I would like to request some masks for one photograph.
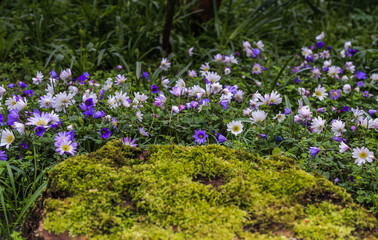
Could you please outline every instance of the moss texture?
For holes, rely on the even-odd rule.
[[[280,156],[272,156],[268,159],[259,158],[249,153],[214,145],[198,147],[168,146],[151,146],[147,151],[122,145],[120,141],[113,141],[94,153],[71,158],[58,165],[50,175],[50,186],[46,193],[50,197],[44,200],[43,228],[52,233],[67,233],[71,236],[85,236],[91,239],[289,239],[294,237],[298,239],[377,239],[378,229],[378,220],[364,209],[353,203],[351,197],[343,190],[320,176],[309,174],[298,168],[294,160]]]

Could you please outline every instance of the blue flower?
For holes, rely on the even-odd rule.
[[[291,114],[292,111],[288,108],[286,107],[284,111],[284,115],[288,115]]]
[[[156,85],[152,85],[151,88],[152,93],[155,93],[153,94],[158,93],[159,90],[157,86]]]
[[[217,141],[220,143],[222,143],[226,141],[227,140],[225,136],[224,137],[221,133],[217,133],[216,136]]]
[[[17,122],[19,119],[18,109],[14,109],[10,111],[8,115],[7,125],[8,124],[10,126],[11,126],[15,123],[13,122]]]
[[[320,50],[323,46],[324,48],[324,43],[321,41],[320,41],[316,43],[316,45]]]
[[[43,125],[40,126],[38,127],[39,126],[35,127],[35,131],[37,136],[42,137],[45,131],[45,127],[44,129]]]
[[[228,105],[228,100],[224,99],[220,101],[221,106],[226,110]]]
[[[315,158],[315,157],[318,153],[320,150],[320,148],[314,147],[310,147],[310,151],[309,149],[310,155],[313,157],[311,158]]]
[[[98,112],[94,113],[94,118],[96,119],[100,118],[105,117],[105,112],[103,110],[99,110],[101,111],[96,111]]]
[[[111,133],[112,132],[108,129],[110,128],[103,128],[100,130],[101,138],[106,139],[110,137]]]
[[[14,84],[8,84],[8,88],[11,88],[11,90],[14,86]]]
[[[27,90],[24,92],[27,96],[32,97],[33,96],[33,92],[30,88],[29,90]]]
[[[0,160],[5,161],[7,160],[7,156],[5,151],[1,151],[0,149]]]
[[[198,129],[200,130],[196,130],[193,136],[195,138],[195,142],[197,142],[200,146],[203,143],[207,142],[207,139],[208,135],[206,135],[206,130],[204,130]]]
[[[275,138],[275,142],[278,143],[282,142],[283,140],[281,136],[276,136]]]

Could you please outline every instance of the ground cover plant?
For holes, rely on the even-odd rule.
[[[378,221],[367,210],[352,202],[351,196],[342,189],[318,174],[312,175],[302,170],[293,159],[277,155],[264,159],[244,151],[231,149],[217,145],[188,147],[173,145],[162,146],[152,145],[146,150],[126,146],[120,141],[112,141],[96,152],[71,158],[57,165],[50,175],[50,181],[41,201],[32,213],[24,229],[24,234],[29,239],[68,239],[125,239],[317,239],[378,239]]]
[[[8,234],[18,226],[27,210],[46,186],[45,175],[55,164],[71,156],[94,151],[113,139],[121,139],[123,144],[135,147],[155,144],[204,145],[217,143],[238,149],[245,149],[261,156],[281,153],[297,160],[300,166],[309,172],[318,172],[336,184],[345,188],[357,201],[374,212],[377,208],[377,135],[378,121],[376,117],[377,89],[377,62],[374,53],[361,56],[364,50],[348,41],[341,45],[331,46],[323,32],[313,39],[313,45],[305,46],[289,57],[273,61],[262,41],[241,41],[237,52],[228,51],[215,54],[210,60],[197,67],[189,61],[196,55],[196,49],[189,49],[185,64],[165,57],[154,71],[145,71],[141,62],[136,63],[136,72],[129,72],[120,65],[114,71],[76,74],[67,68],[58,73],[54,71],[36,71],[31,83],[19,82],[1,86],[1,156],[0,169],[2,186],[0,190],[2,213],[2,234]]]

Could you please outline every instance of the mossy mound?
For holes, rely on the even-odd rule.
[[[122,145],[118,140],[108,144],[95,153],[71,158],[59,164],[50,174],[50,182],[49,187],[44,194],[43,215],[39,232],[47,232],[70,239],[291,239],[377,239],[378,231],[378,220],[363,208],[353,203],[349,195],[342,189],[320,176],[309,174],[301,170],[292,159],[275,155],[267,159],[259,158],[249,153],[214,145],[198,147],[168,146],[151,146],[147,151]]]

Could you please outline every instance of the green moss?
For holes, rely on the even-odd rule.
[[[50,174],[50,187],[45,195],[52,196],[44,201],[44,229],[57,234],[67,231],[73,236],[87,236],[93,239],[287,239],[291,237],[307,239],[359,239],[367,237],[374,240],[377,235],[378,221],[365,210],[353,203],[349,195],[343,190],[321,177],[312,175],[300,170],[293,159],[277,156],[266,159],[259,158],[247,152],[234,150],[215,145],[200,147],[166,146],[151,146],[147,152],[140,149],[127,147],[116,141],[108,144],[95,153],[71,158],[60,164]]]

